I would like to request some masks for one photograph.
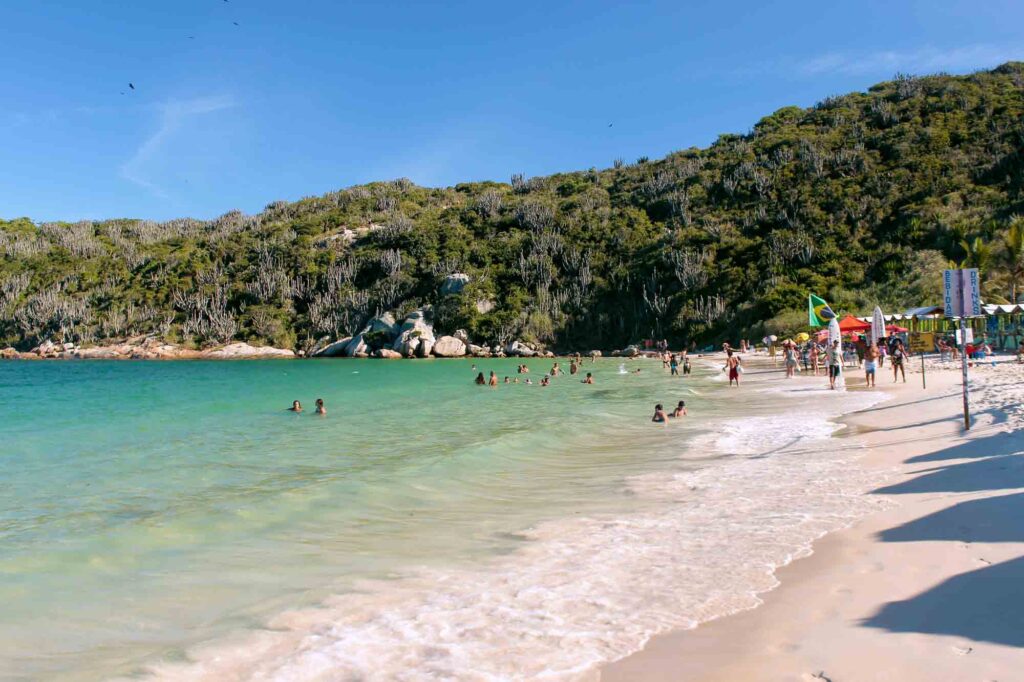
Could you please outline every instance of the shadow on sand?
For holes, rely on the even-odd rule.
[[[909,599],[889,603],[860,624],[891,631],[949,635],[1024,648],[1024,556],[1014,559],[954,576]],[[998,433],[990,436],[972,439],[937,452],[908,459],[908,463],[939,462],[944,464],[920,471],[915,478],[874,490],[876,494],[960,493],[1007,490],[1024,487],[1024,459],[1020,442],[1009,434]],[[883,542],[947,541],[951,543],[993,542],[1024,542],[1024,491],[994,497],[961,501],[946,508],[881,532],[878,536]]]

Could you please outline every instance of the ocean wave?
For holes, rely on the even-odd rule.
[[[547,522],[521,533],[528,541],[516,552],[460,569],[423,569],[408,572],[396,580],[360,583],[354,591],[332,597],[317,608],[289,611],[272,620],[266,628],[190,650],[188,663],[152,665],[150,678],[174,680],[571,680],[585,677],[598,665],[638,651],[653,634],[683,628],[759,605],[759,594],[776,586],[775,569],[811,552],[811,543],[825,533],[845,526],[886,503],[861,493],[880,479],[853,463],[861,452],[834,446],[835,414],[869,405],[874,396],[844,396],[827,411],[723,419],[703,447],[712,445],[724,456],[699,469],[638,475],[626,481],[630,492],[644,500],[643,513],[575,517]]]

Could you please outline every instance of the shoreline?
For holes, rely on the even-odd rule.
[[[808,553],[775,570],[776,587],[758,595],[759,606],[684,629],[653,636],[640,651],[601,667],[596,677],[603,682],[679,680],[710,682],[729,680],[923,680],[1008,679],[1024,666],[1024,637],[1019,615],[1011,614],[1022,593],[994,594],[972,576],[993,570],[1023,580],[1024,533],[1020,532],[1024,495],[1005,495],[1024,486],[1024,470],[1006,455],[1024,451],[1019,412],[1008,414],[1005,405],[1020,401],[1021,367],[1004,361],[999,368],[980,367],[972,377],[973,430],[963,433],[959,372],[930,367],[927,390],[921,388],[919,370],[908,372],[907,383],[893,384],[884,367],[878,388],[891,396],[887,402],[836,419],[845,426],[833,436],[842,447],[864,447],[858,466],[871,471],[890,472],[889,482],[868,493],[896,503],[816,539]],[[974,543],[970,528],[982,521],[976,515],[958,510],[998,505],[1008,538]],[[987,607],[968,614],[952,586],[971,585],[972,602]],[[1021,473],[1007,481],[1002,473],[1012,461]],[[919,663],[930,659],[945,669],[939,674]],[[863,377],[853,374],[853,390],[863,391]],[[992,609],[1001,599],[1008,604],[1001,612]],[[998,372],[1010,372],[1015,384]]]

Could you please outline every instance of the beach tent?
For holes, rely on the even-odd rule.
[[[908,329],[894,324],[890,324],[885,327],[886,332],[891,334],[894,333],[904,333],[908,331]]]
[[[844,333],[853,332],[864,332],[871,329],[871,324],[860,320],[849,314],[839,321],[838,325],[840,331]]]

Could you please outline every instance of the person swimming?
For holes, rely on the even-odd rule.
[[[581,383],[586,384],[594,384],[592,373],[588,372],[585,377],[581,382]]]
[[[511,382],[509,377],[505,375],[503,383],[508,384],[512,383]]]
[[[667,421],[667,417],[663,409],[663,405],[659,403],[655,407],[655,411],[651,421],[657,423],[663,423]]]
[[[317,398],[315,402],[315,413],[319,415],[325,415],[327,414],[324,402],[321,398]]]
[[[670,416],[675,417],[681,417],[687,415],[687,411],[685,405],[685,401],[680,400],[677,405],[677,406],[671,414]]]
[[[533,383],[531,379],[530,378],[526,378],[525,381],[526,384],[532,385]]]
[[[493,371],[491,371],[489,376],[488,385],[494,387],[498,386],[498,379],[496,373]]]
[[[550,380],[547,374],[542,379],[540,383],[541,386],[547,386],[550,384]]]
[[[287,410],[297,413],[301,413],[303,410],[300,401],[294,400],[291,407]]]
[[[479,372],[477,378],[476,376],[475,383],[478,385],[486,385],[486,380],[484,376],[483,372]]]

